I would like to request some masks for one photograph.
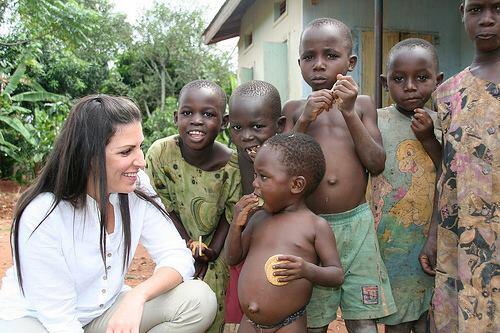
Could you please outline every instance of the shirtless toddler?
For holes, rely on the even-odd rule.
[[[305,199],[317,186],[323,177],[325,166],[323,154],[319,145],[309,135],[297,134],[279,134],[267,140],[257,153],[254,164],[255,172],[254,193],[242,197],[235,207],[235,214],[226,241],[226,256],[229,264],[234,265],[245,259],[239,280],[238,289],[240,303],[244,312],[239,332],[293,332],[302,333],[306,331],[305,307],[310,298],[313,284],[332,287],[340,285],[343,281],[343,271],[341,267],[332,230],[325,220],[311,212],[305,204]],[[270,282],[265,272],[266,260],[275,255],[279,255],[277,264],[272,265],[273,271],[272,276],[277,277],[278,286]],[[263,210],[259,210],[249,217],[258,207],[259,198],[263,199]]]

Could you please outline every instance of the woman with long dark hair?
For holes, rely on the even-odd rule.
[[[41,173],[34,183],[21,197],[15,209],[11,235],[14,266],[8,270],[0,291],[0,332],[177,332],[203,332],[212,322],[216,309],[215,295],[204,282],[191,279],[194,272],[192,256],[158,199],[153,199],[142,184],[147,183],[147,178],[141,170],[145,165],[141,144],[143,140],[140,110],[128,98],[97,95],[83,98],[72,109]],[[151,277],[132,289],[124,285],[124,278],[139,241],[144,245],[156,263],[156,269]]]

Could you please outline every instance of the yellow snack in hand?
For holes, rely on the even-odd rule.
[[[281,271],[284,269],[275,269],[274,270],[273,265],[280,263],[283,263],[290,262],[286,260],[280,261],[279,262],[278,257],[282,255],[281,254],[277,254],[272,256],[266,261],[264,269],[265,269],[265,273],[268,281],[272,284],[278,286],[286,285],[289,282],[282,282],[278,281],[278,276],[273,275],[273,272],[277,271]]]

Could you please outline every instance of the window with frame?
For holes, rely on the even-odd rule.
[[[243,44],[245,49],[252,45],[253,41],[253,33],[251,32],[249,33],[244,35],[243,40]]]
[[[287,0],[279,0],[274,3],[274,21],[275,21],[281,17],[283,15],[284,15],[287,9]]]

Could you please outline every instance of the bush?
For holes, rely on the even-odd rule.
[[[43,108],[36,107],[29,125],[35,139],[37,145],[32,145],[24,141],[19,142],[20,152],[20,156],[23,163],[16,163],[13,170],[11,177],[22,183],[26,183],[32,180],[36,175],[44,163],[47,156],[52,150],[55,139],[59,134],[65,121],[70,109],[70,105],[66,102],[47,103]]]
[[[143,147],[145,153],[149,148],[153,142],[161,138],[166,137],[178,133],[177,129],[174,122],[174,113],[177,108],[177,102],[176,98],[172,97],[167,97],[165,105],[165,111],[161,113],[159,109],[157,109],[152,112],[150,117],[143,120],[143,133],[145,138],[144,142]]]

